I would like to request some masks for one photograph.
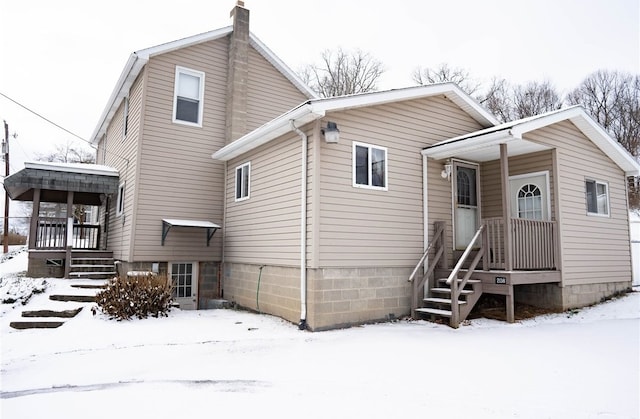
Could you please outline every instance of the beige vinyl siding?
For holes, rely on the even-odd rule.
[[[423,250],[423,225],[422,148],[439,141],[482,128],[479,124],[444,97],[435,97],[347,111],[329,115],[324,120],[336,122],[340,130],[340,144],[321,143],[321,165],[319,193],[319,241],[319,265],[323,267],[374,267],[378,266],[395,267],[414,266]],[[352,169],[352,145],[354,141],[387,148],[388,191],[353,188]],[[435,178],[429,189],[430,211],[436,207],[450,219],[450,189],[438,190],[443,185]],[[436,172],[435,165],[431,165],[430,173]],[[430,216],[430,224],[437,219]]]
[[[539,142],[557,147],[558,175],[561,200],[560,207],[563,283],[567,285],[574,285],[607,282],[631,281],[630,243],[628,217],[626,201],[625,176],[619,167],[607,157],[570,122],[563,122],[531,133],[527,137]],[[609,191],[610,217],[587,216],[585,193],[585,178],[607,182]]]
[[[285,266],[300,266],[300,240],[301,146],[300,136],[292,132],[253,151],[228,162],[227,185],[227,210],[225,226],[225,262],[237,263],[262,264]],[[250,181],[250,198],[242,201],[235,202],[235,168],[247,162],[251,162]]]
[[[487,162],[481,164],[481,192],[482,218],[486,218],[499,217],[503,216],[502,207],[502,193],[500,160],[496,160]],[[551,205],[551,221],[555,220],[554,183],[554,177],[552,161],[552,152],[551,150],[519,156],[509,157],[509,175],[513,176],[531,173],[549,171],[549,197]]]
[[[116,216],[117,193],[110,198],[109,217],[109,224],[107,233],[107,247],[114,252],[114,258],[128,260],[131,248],[132,222],[134,207],[134,199],[137,187],[135,174],[138,161],[137,156],[137,148],[140,132],[144,79],[147,74],[143,70],[129,91],[129,107],[128,130],[126,137],[123,137],[124,109],[124,100],[120,105],[113,118],[106,132],[105,137],[100,141],[98,159],[104,158],[103,164],[116,168],[119,172],[120,183],[125,183],[125,191],[124,210],[122,215]],[[106,146],[106,154],[101,153]]]
[[[140,149],[141,161],[138,190],[136,195],[135,240],[132,258],[136,261],[181,260],[221,260],[222,233],[217,232],[211,241],[210,246],[206,247],[206,229],[196,228],[173,227],[167,235],[164,246],[161,245],[163,218],[202,220],[222,224],[223,210],[222,204],[224,164],[211,159],[210,155],[224,145],[225,125],[228,39],[224,38],[178,50],[151,58],[147,65],[148,80],[145,111],[144,136]],[[205,73],[203,103],[202,128],[172,122],[173,115],[174,84],[176,65]]]
[[[251,131],[291,109],[308,99],[290,81],[260,54],[254,48],[249,49],[249,75],[247,83],[247,130]]]

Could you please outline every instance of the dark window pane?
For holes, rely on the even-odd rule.
[[[180,97],[177,98],[176,115],[176,119],[178,120],[195,123],[198,123],[199,101]]]
[[[243,166],[242,174],[243,182],[243,190],[242,188],[243,193],[243,197],[247,197],[248,196],[249,186],[249,166]]]
[[[586,192],[587,208],[588,212],[593,213],[597,213],[597,201],[596,186],[596,182],[592,181],[586,181]]]
[[[386,154],[384,150],[372,148],[371,150],[372,158],[372,167],[371,171],[372,177],[372,186],[385,187],[386,158]]]
[[[242,198],[242,168],[237,168],[236,171],[236,199],[238,199]]]
[[[356,175],[356,184],[365,185],[369,185],[368,172],[368,148],[359,146],[356,146],[356,169],[355,167]]]
[[[459,205],[472,206],[477,206],[476,185],[476,170],[472,168],[462,167],[458,167],[456,179],[457,183],[457,200]]]

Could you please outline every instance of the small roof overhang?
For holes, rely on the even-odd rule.
[[[101,205],[104,198],[117,192],[119,183],[119,175],[117,170],[106,166],[90,164],[57,163],[43,162],[25,162],[25,168],[5,178],[3,184],[10,198],[17,201],[33,201],[34,189],[41,189],[40,201],[47,202],[66,203],[68,191],[74,192],[73,203],[84,205]]]
[[[510,156],[516,156],[551,149],[552,147],[529,140],[523,136],[532,131],[563,121],[570,121],[592,142],[624,171],[627,176],[640,176],[640,164],[614,139],[580,106],[572,107],[514,121],[440,142],[422,150],[422,154],[436,160],[440,160],[453,157],[481,162],[495,160],[500,158],[500,144],[508,144],[508,151]]]
[[[209,221],[196,220],[174,219],[162,219],[162,234],[161,245],[164,246],[165,240],[168,233],[172,227],[202,228],[206,230],[206,245],[209,246],[211,239],[217,230],[221,228],[219,225]]]
[[[442,95],[448,98],[466,112],[481,125],[486,127],[495,125],[499,122],[476,101],[465,93],[455,83],[442,83],[436,84],[384,91],[310,100],[291,110],[227,145],[212,155],[213,159],[226,161],[267,143],[284,134],[293,131],[293,127],[300,127],[312,121],[322,118],[329,112],[335,112],[402,101]]]

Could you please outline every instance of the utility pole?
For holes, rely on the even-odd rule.
[[[4,254],[8,253],[9,219],[9,196],[5,188],[5,200],[4,217],[3,250]],[[5,180],[9,175],[9,130],[8,123],[4,120],[4,131],[5,135],[2,148],[5,165]]]

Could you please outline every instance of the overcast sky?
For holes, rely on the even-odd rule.
[[[251,11],[251,31],[295,71],[307,63],[317,61],[324,49],[359,48],[370,53],[384,63],[386,70],[379,87],[387,89],[412,85],[411,73],[418,66],[436,66],[442,62],[466,69],[481,82],[488,83],[492,76],[503,77],[514,83],[548,79],[563,93],[569,90],[596,69],[611,69],[640,73],[640,8],[638,0],[476,0],[437,1],[427,0],[245,0],[245,7]],[[67,0],[0,0],[0,92],[14,99],[86,139],[91,135],[130,53],[136,50],[230,25],[229,13],[236,0],[183,0],[176,2],[137,0],[99,2]],[[74,137],[48,124],[0,96],[0,117],[10,124],[10,132],[18,135],[11,143],[12,172],[22,168],[22,161],[34,159],[34,152],[44,153],[58,143],[76,141]]]

